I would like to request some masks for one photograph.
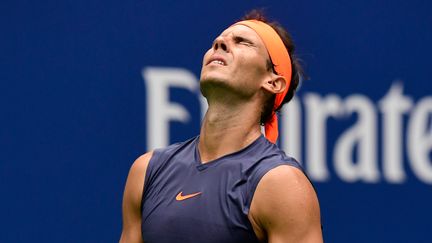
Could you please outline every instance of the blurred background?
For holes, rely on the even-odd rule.
[[[304,80],[295,99],[281,114],[282,132],[279,143],[284,150],[301,161],[316,187],[320,200],[325,242],[432,242],[432,220],[432,88],[431,84],[432,2],[419,0],[371,1],[236,1],[152,1],[136,0],[114,1],[85,0],[43,1],[5,0],[0,6],[0,242],[117,242],[121,232],[121,209],[122,193],[129,168],[136,158],[150,149],[181,141],[198,134],[201,116],[206,107],[200,95],[198,82],[203,55],[217,35],[251,9],[263,7],[269,17],[282,23],[292,35],[297,45],[297,56],[303,60],[309,79]]]

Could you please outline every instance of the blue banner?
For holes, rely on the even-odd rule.
[[[199,90],[199,77],[203,55],[218,34],[252,8],[264,8],[269,17],[282,23],[292,35],[297,45],[297,56],[302,59],[309,78],[303,81],[295,98],[280,114],[281,126],[280,147],[300,161],[316,187],[320,202],[325,242],[431,242],[432,196],[432,96],[430,57],[432,53],[432,3],[425,1],[255,1],[243,2],[221,1],[212,2],[192,1],[77,1],[7,1],[0,4],[0,188],[1,242],[117,242],[121,232],[121,206],[123,190],[129,168],[135,159],[148,150],[184,140],[198,134],[201,120],[207,106]]]

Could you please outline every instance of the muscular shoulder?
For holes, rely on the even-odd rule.
[[[129,176],[138,177],[145,177],[145,175],[149,162],[152,157],[153,153],[153,151],[151,151],[149,152],[144,154],[137,158],[132,165],[129,172]]]
[[[147,168],[150,160],[152,156],[152,151],[139,157],[133,164],[130,169],[125,188],[123,198],[123,203],[122,207],[123,215],[123,228],[120,240],[120,242],[142,242],[141,231],[140,232],[141,224],[141,214],[140,216],[141,201],[143,190],[145,177]]]
[[[153,152],[148,152],[135,160],[130,169],[127,180],[124,195],[124,202],[136,209],[140,208],[141,202],[141,198],[143,191],[145,177],[149,162],[152,156]]]
[[[302,171],[292,166],[282,165],[271,170],[264,175],[258,184],[251,204],[250,217],[259,238],[266,238],[270,242],[322,242],[319,206],[317,196],[311,184]]]

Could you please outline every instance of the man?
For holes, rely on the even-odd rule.
[[[291,99],[299,81],[299,66],[292,55],[294,47],[288,34],[277,24],[268,24],[260,14],[253,12],[246,19],[231,26],[221,33],[204,56],[200,82],[202,92],[208,101],[209,107],[202,124],[200,135],[185,142],[146,153],[135,161],[130,170],[126,184],[123,202],[123,229],[120,242],[137,242],[295,242],[322,242],[319,206],[314,189],[296,161],[286,155],[274,144],[277,138],[277,119],[275,112]],[[265,125],[265,138],[261,132],[261,124]]]

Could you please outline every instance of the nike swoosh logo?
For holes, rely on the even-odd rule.
[[[178,193],[176,197],[176,200],[179,201],[185,200],[199,195],[203,192],[192,193],[194,194],[192,194],[182,195],[182,191]]]

